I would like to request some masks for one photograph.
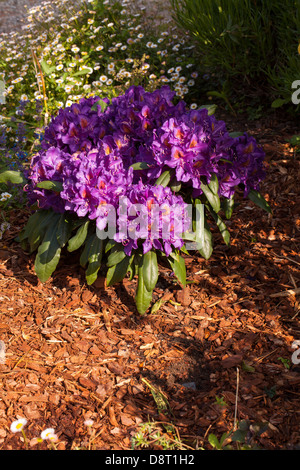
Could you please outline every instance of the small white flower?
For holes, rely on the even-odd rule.
[[[63,68],[63,64],[60,64],[56,66],[56,70],[62,70]]]
[[[12,421],[10,428],[13,433],[19,432],[23,430],[24,426],[27,424],[27,420],[25,418],[21,418],[17,420],[13,422]]]
[[[12,195],[10,193],[6,192],[5,192],[1,194],[0,197],[0,201],[4,201],[12,197]]]
[[[99,46],[97,46],[96,51],[100,51],[103,50],[103,46],[101,45]]]
[[[23,79],[23,77],[17,77],[16,79],[12,80],[12,83],[15,84],[22,81]]]
[[[91,419],[86,419],[84,422],[85,425],[89,427],[93,425],[94,423],[95,422]]]
[[[10,226],[11,225],[7,222],[3,222],[1,225],[0,230],[3,232],[7,230],[9,230]]]
[[[103,74],[100,78],[100,80],[103,84],[104,83],[107,81],[107,77],[104,75]]]
[[[43,440],[50,439],[48,438],[55,434],[55,430],[52,428],[48,428],[44,430],[41,433],[41,437]]]

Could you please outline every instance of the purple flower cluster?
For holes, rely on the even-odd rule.
[[[143,252],[145,253],[154,248],[163,252],[168,256],[172,251],[172,246],[176,248],[181,248],[183,243],[181,236],[183,232],[187,231],[190,226],[190,219],[187,212],[187,204],[183,201],[182,197],[174,194],[169,187],[164,187],[160,185],[153,186],[145,184],[140,181],[129,189],[118,210],[119,231],[115,238],[116,241],[121,242],[124,246],[124,251],[127,255],[131,255],[132,249],[138,249],[138,240],[143,238]]]
[[[185,206],[182,196],[174,195],[170,189],[155,185],[156,179],[166,170],[172,171],[177,180],[182,183],[182,194],[185,188],[191,188],[195,197],[201,195],[201,182],[209,183],[212,175],[216,173],[219,183],[219,195],[229,199],[237,186],[242,184],[246,195],[251,188],[258,189],[260,181],[264,178],[263,164],[264,154],[254,139],[246,134],[234,138],[230,136],[223,121],[217,121],[214,116],[209,116],[206,109],[188,110],[184,102],[173,105],[174,93],[166,86],[151,93],[140,87],[131,86],[124,95],[111,100],[95,97],[82,99],[68,108],[62,109],[46,129],[40,152],[33,157],[29,175],[30,182],[26,189],[30,202],[37,202],[39,207],[60,212],[69,211],[96,221],[97,228],[102,231],[108,222],[109,212],[108,208],[113,207],[117,210],[120,197],[126,197],[130,204],[144,204],[148,215],[148,205],[166,201],[173,207],[178,206],[180,213]],[[171,245],[179,248],[184,242],[172,236],[162,245],[160,241],[152,239],[148,230],[138,235],[145,240],[143,247],[145,252],[154,247],[170,253]],[[58,181],[63,188],[60,193],[38,188],[37,183],[47,180]],[[128,253],[137,247],[137,241],[124,237],[119,239],[125,245]],[[133,171],[131,165],[138,162],[147,162],[148,169]],[[163,230],[164,216],[157,217],[159,231]],[[177,211],[173,209],[175,224]]]

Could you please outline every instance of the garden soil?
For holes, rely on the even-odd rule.
[[[103,271],[94,285],[88,287],[76,256],[64,254],[52,278],[44,284],[40,283],[34,272],[34,256],[24,252],[15,239],[29,217],[28,211],[11,213],[9,222],[11,226],[0,242],[0,339],[6,348],[0,357],[0,450],[16,450],[26,448],[21,433],[12,434],[9,424],[21,416],[28,420],[25,430],[29,449],[48,449],[48,443],[38,443],[37,438],[45,427],[54,428],[58,436],[57,449],[130,450],[142,423],[153,423],[170,444],[177,436],[185,449],[211,448],[207,437],[212,433],[218,437],[231,430],[243,419],[253,425],[248,434],[249,442],[263,449],[300,449],[300,395],[300,355],[293,347],[293,342],[300,339],[299,315],[300,271],[300,226],[299,155],[285,141],[299,131],[293,123],[275,113],[273,118],[250,122],[217,112],[217,118],[225,120],[230,131],[249,131],[266,150],[267,178],[262,187],[262,193],[272,206],[272,217],[241,197],[232,219],[228,223],[231,236],[230,248],[224,244],[219,234],[215,232],[215,248],[211,259],[205,260],[195,253],[186,257],[188,287],[184,289],[177,285],[171,271],[164,266],[154,293],[153,306],[159,299],[162,306],[155,312],[140,316],[135,309],[134,298],[136,281],[125,280],[114,287],[106,287]],[[268,425],[260,436],[254,436],[255,425]],[[148,439],[150,449],[161,449],[159,442]],[[86,419],[95,421],[91,429],[86,426]]]

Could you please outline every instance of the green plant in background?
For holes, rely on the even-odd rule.
[[[255,442],[258,437],[262,434],[267,431],[269,427],[268,423],[257,423],[251,424],[249,420],[241,420],[238,425],[237,429],[227,432],[223,433],[219,441],[216,435],[212,433],[208,435],[208,440],[210,444],[214,450],[257,450],[261,448]]]
[[[278,357],[278,360],[283,364],[286,369],[290,369],[291,365],[291,361],[288,359],[282,357]]]
[[[176,427],[169,423],[155,422],[147,422],[140,425],[138,430],[131,439],[132,449],[135,450],[149,448],[153,448],[153,446],[158,446],[164,450],[185,450],[190,449],[194,450],[193,448],[183,443],[179,435]]]
[[[275,19],[279,19],[275,22],[277,41],[278,46],[276,50],[277,58],[275,66],[272,69],[268,63],[265,71],[274,90],[273,96],[279,96],[272,103],[273,107],[279,107],[285,104],[291,104],[291,96],[293,92],[292,86],[293,82],[300,79],[300,50],[299,46],[300,38],[300,0],[291,1],[289,2],[274,2],[273,9],[273,15]],[[297,111],[299,111],[300,105],[295,103],[291,106]]]
[[[295,152],[298,153],[300,152],[300,135],[295,135],[291,138],[286,141],[289,142],[292,147],[293,147]]]
[[[141,85],[146,89],[151,91],[166,83],[174,89],[179,99],[189,94],[199,83],[196,61],[192,56],[192,50],[185,37],[176,32],[163,29],[154,32],[144,26],[142,14],[133,12],[127,0],[110,2],[106,0],[78,1],[70,6],[68,2],[57,0],[31,8],[22,34],[14,33],[0,35],[0,80],[5,80],[5,103],[0,106],[0,132],[4,129],[6,133],[6,150],[11,149],[16,145],[18,121],[22,122],[26,127],[26,137],[23,150],[32,153],[31,148],[36,139],[35,132],[47,124],[51,116],[56,114],[60,108],[78,102],[80,98],[96,95],[112,98],[121,94],[131,85]],[[21,103],[27,103],[23,107],[22,116],[15,115]]]
[[[216,74],[221,75],[225,81],[229,80],[231,84],[231,91],[241,95],[253,86],[260,89],[271,103],[275,98],[282,100],[275,102],[275,106],[286,103],[291,103],[291,85],[293,81],[299,79],[300,61],[297,51],[300,34],[300,0],[288,0],[267,2],[260,0],[170,0],[177,23],[191,34],[197,45],[197,51],[201,62],[211,75]],[[298,110],[294,105],[293,110]]]

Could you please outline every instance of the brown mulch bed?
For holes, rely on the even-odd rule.
[[[34,273],[34,257],[24,253],[14,239],[27,218],[27,214],[11,213],[11,229],[6,232],[0,246],[0,339],[6,344],[6,361],[0,365],[0,450],[24,449],[19,435],[10,431],[10,423],[19,417],[27,417],[26,435],[31,449],[38,449],[35,439],[45,427],[53,427],[59,437],[58,449],[90,448],[95,449],[131,449],[131,438],[137,433],[140,424],[151,421],[172,423],[182,441],[191,447],[211,448],[207,438],[211,432],[219,437],[233,428],[235,412],[238,420],[248,419],[252,424],[265,422],[270,426],[255,442],[263,449],[293,449],[300,445],[299,425],[300,365],[291,362],[293,340],[300,339],[299,317],[300,257],[300,227],[299,156],[284,141],[296,132],[289,123],[274,120],[250,124],[249,129],[265,147],[268,176],[261,191],[274,209],[272,218],[248,201],[242,199],[229,224],[232,240],[231,247],[226,247],[217,234],[213,256],[207,261],[198,256],[186,258],[189,287],[184,291],[175,283],[171,272],[163,266],[155,294],[155,300],[164,297],[165,301],[157,313],[138,316],[133,301],[135,282],[126,280],[115,288],[105,288],[102,276],[91,288],[84,283],[84,275],[74,257],[64,257],[52,278],[45,284],[40,283]],[[169,409],[160,411],[148,384],[159,390],[169,402]],[[84,423],[87,418],[94,419],[92,438]],[[222,396],[225,406],[216,403]],[[46,442],[40,448],[47,449]]]

